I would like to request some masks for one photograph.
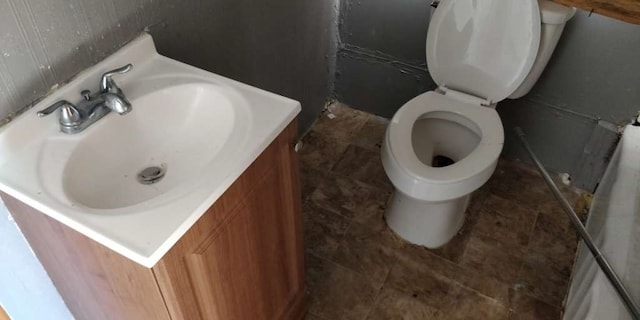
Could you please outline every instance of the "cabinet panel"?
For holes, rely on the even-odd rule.
[[[300,199],[296,156],[292,147],[297,130],[292,123],[265,151],[222,197],[225,201],[216,203],[185,235],[153,269],[167,301],[173,319],[288,319],[299,318],[302,314],[304,290],[302,230],[300,212]]]
[[[277,175],[272,174],[253,193],[253,197],[236,208],[230,219],[221,232],[206,240],[191,254],[185,256],[187,268],[205,319],[276,319],[282,315],[286,306],[281,303],[290,301],[296,293],[297,283],[291,278],[295,273],[295,267],[290,264],[292,252],[286,250],[287,235],[290,231],[283,218],[281,205],[277,202],[278,192],[271,183],[277,180]],[[207,303],[211,301],[222,301],[215,304]]]

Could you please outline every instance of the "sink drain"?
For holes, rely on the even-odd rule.
[[[166,172],[166,164],[162,164],[161,166],[154,166],[148,167],[139,172],[137,176],[137,179],[139,183],[147,185],[153,184],[158,182],[165,176]]]

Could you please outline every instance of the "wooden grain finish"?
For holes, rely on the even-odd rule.
[[[640,1],[636,0],[551,0],[557,3],[582,9],[589,12],[594,11],[592,12],[634,24],[640,24]]]
[[[298,129],[296,123],[287,129],[287,135],[284,142],[280,146],[283,150],[281,151],[284,156],[279,160],[280,169],[284,177],[281,181],[281,190],[286,190],[280,196],[281,201],[286,205],[286,210],[289,223],[290,233],[287,240],[288,250],[295,253],[287,263],[295,267],[292,279],[295,281],[297,290],[295,297],[290,301],[285,313],[280,319],[302,320],[307,312],[305,281],[305,250],[303,229],[301,182],[299,162],[298,155],[295,151],[295,145],[298,141]]]
[[[302,231],[297,159],[292,147],[297,133],[296,124],[292,123],[263,153],[225,193],[183,237],[153,269],[164,294],[173,319],[298,319],[304,314],[304,281]]]
[[[88,319],[92,320],[103,319],[169,319],[169,315],[154,277],[152,271],[118,254],[17,200],[0,192],[3,200],[40,261],[63,298],[67,306],[76,319]]]

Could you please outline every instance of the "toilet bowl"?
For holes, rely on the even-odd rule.
[[[471,193],[485,183],[493,173],[504,141],[503,128],[497,112],[491,108],[474,106],[467,102],[451,99],[443,95],[432,91],[419,95],[407,103],[396,114],[388,127],[382,147],[382,161],[384,169],[396,189],[385,215],[387,224],[397,233],[410,242],[436,248],[448,241],[460,228],[464,220],[464,215]],[[440,167],[434,166],[434,162],[441,158],[451,159],[452,164]]]
[[[438,86],[437,90],[424,93],[410,100],[396,112],[389,124],[383,142],[381,153],[383,168],[396,189],[384,215],[389,227],[407,241],[432,248],[438,247],[449,241],[463,225],[466,210],[472,193],[486,183],[494,171],[504,142],[504,129],[494,105],[515,92],[527,78],[537,57],[542,54],[548,58],[555,45],[540,44],[541,30],[541,9],[552,7],[556,18],[560,13],[569,17],[557,26],[562,27],[573,14],[569,8],[541,5],[535,0],[510,1],[494,0],[473,1],[469,0],[443,0],[431,19],[427,37],[427,60],[429,72]],[[547,41],[558,41],[559,37],[546,37]],[[526,94],[531,86],[517,94]],[[537,78],[541,74],[537,71],[533,76]],[[544,30],[556,30],[552,27]]]

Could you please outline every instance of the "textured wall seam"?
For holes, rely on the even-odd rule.
[[[81,14],[85,23],[85,31],[89,33],[86,34],[90,35],[94,34],[94,29],[93,29],[88,17],[84,2],[80,1],[79,4]],[[94,62],[96,62],[96,56],[93,44],[89,44],[88,48],[87,48],[89,56],[89,59]]]
[[[349,55],[354,58],[364,60],[373,63],[381,63],[390,65],[400,69],[404,72],[411,73],[418,73],[422,74],[429,71],[428,70],[425,65],[417,65],[412,63],[401,61],[392,56],[383,53],[378,51],[371,50],[353,45],[347,44],[343,44],[343,48],[340,48],[339,54]]]
[[[15,84],[12,79],[7,77],[8,69],[4,60],[3,57],[0,57],[0,80],[2,83],[5,90],[8,94],[8,100],[12,106],[18,103],[18,98],[17,89]],[[3,122],[0,118],[0,124]]]
[[[578,112],[571,109],[565,108],[564,105],[557,105],[549,103],[532,94],[530,94],[520,99],[528,100],[546,107],[554,109],[554,110],[575,116],[586,119],[596,121],[600,120],[600,117],[596,115],[596,116]]]
[[[34,30],[35,34],[35,40],[40,48],[40,51],[42,55],[42,58],[39,58],[39,69],[42,75],[45,80],[45,86],[48,87],[58,79],[57,73],[55,68],[50,59],[50,55],[47,51],[46,45],[42,37],[41,31],[36,22],[35,16],[31,7],[28,1],[22,0],[27,12],[27,17],[29,21],[30,27]]]
[[[337,57],[341,42],[340,37],[340,16],[341,0],[334,0],[331,9],[331,14],[330,39],[331,43],[329,45],[327,54],[329,55],[328,62],[328,67],[329,75],[327,80],[328,82],[328,95],[327,99],[333,99],[336,95],[335,85],[337,68]]]
[[[13,16],[16,22],[19,29],[19,32],[22,38],[24,43],[26,44],[29,49],[29,55],[31,58],[34,69],[37,70],[39,69],[39,65],[38,60],[35,54],[35,48],[33,48],[33,43],[29,40],[27,35],[25,26],[19,14],[18,15],[19,10],[17,10],[16,5],[12,0],[9,0],[8,3],[12,11]],[[46,80],[42,72],[38,72],[42,87],[46,87]]]

